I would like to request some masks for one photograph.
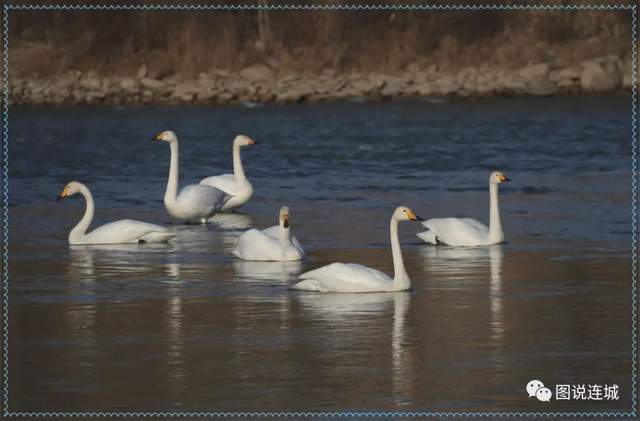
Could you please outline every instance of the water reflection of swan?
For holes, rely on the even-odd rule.
[[[355,293],[327,293],[323,294],[303,293],[296,293],[295,296],[298,300],[304,309],[315,317],[330,322],[336,321],[341,323],[346,316],[353,316],[367,314],[378,314],[393,301],[395,293],[369,293],[365,294]]]
[[[219,250],[226,253],[231,251],[236,246],[238,237],[242,234],[243,230],[250,227],[252,223],[252,219],[246,215],[236,214],[224,214],[220,213],[208,220],[211,225],[203,225],[199,226],[189,225],[178,225],[173,228],[176,234],[176,238],[170,243],[176,250],[184,250],[210,252],[212,250]]]
[[[235,213],[218,213],[208,220],[208,221],[221,229],[226,230],[243,230],[247,229],[251,227],[253,222],[252,218],[246,215]]]
[[[478,277],[488,269],[490,274],[488,299],[491,317],[491,329],[494,339],[501,339],[504,332],[504,326],[502,292],[502,262],[503,252],[502,245],[491,245],[493,246],[467,248],[449,247],[444,246],[438,247],[420,247],[420,252],[431,270],[446,274],[448,281],[458,283],[462,288],[471,276]]]
[[[169,263],[166,267],[166,272],[171,281],[166,283],[167,287],[167,294],[168,298],[166,304],[165,313],[168,343],[167,350],[168,374],[168,383],[175,393],[184,390],[186,386],[184,367],[184,360],[183,317],[182,298],[181,294],[183,286],[183,282],[181,278],[181,268],[179,264],[175,263]]]
[[[412,374],[410,348],[405,347],[405,335],[406,337],[405,325],[410,303],[410,293],[396,293],[394,296],[394,309],[392,339],[392,358],[393,376],[392,380],[393,388],[393,397],[396,405],[403,406],[413,403],[411,395],[413,379]]]
[[[411,336],[406,334],[406,322],[410,304],[411,294],[406,292],[394,292],[392,293],[372,293],[368,294],[352,293],[336,293],[316,294],[310,293],[294,294],[307,315],[315,319],[319,319],[331,324],[338,325],[343,328],[349,323],[359,324],[367,322],[371,318],[354,316],[378,315],[383,314],[393,304],[393,313],[391,339],[391,359],[393,394],[393,399],[398,406],[407,405],[413,403],[412,391],[413,377],[411,348],[406,346],[406,340]],[[360,330],[362,329],[354,324],[353,329]]]
[[[79,339],[82,346],[92,348],[96,346],[95,323],[96,318],[95,291],[96,271],[95,271],[93,254],[86,251],[86,247],[75,247],[71,246],[69,251],[70,255],[69,263],[67,267],[67,281],[73,284],[73,289],[76,294],[80,294],[82,298],[79,302],[73,300],[65,306],[65,320],[69,331],[73,333]]]
[[[149,272],[149,266],[145,265],[140,265],[140,253],[147,254],[157,252],[162,252],[171,246],[164,244],[148,244],[142,245],[130,244],[114,244],[110,245],[72,246],[69,247],[70,258],[68,268],[68,273],[73,281],[95,281],[97,272],[101,278],[107,278],[117,276],[144,273]]]
[[[271,281],[275,280],[285,282],[295,281],[302,269],[302,263],[299,261],[277,262],[245,261],[241,260],[234,260],[233,265],[234,271],[239,278],[264,281]]]
[[[493,338],[497,340],[502,340],[504,333],[504,326],[502,286],[502,261],[503,253],[502,246],[497,245],[489,247],[490,267],[490,292],[489,296],[490,300],[492,329]]]

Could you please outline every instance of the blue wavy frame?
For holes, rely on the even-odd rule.
[[[242,5],[208,4],[157,5],[133,4],[51,4],[47,5],[31,4],[5,4],[3,8],[2,33],[3,39],[2,72],[3,83],[2,128],[2,224],[3,268],[2,289],[3,317],[2,321],[3,343],[2,382],[2,416],[7,417],[215,417],[528,417],[623,417],[638,418],[637,359],[638,302],[637,297],[638,258],[637,241],[638,230],[637,217],[638,186],[637,182],[638,144],[637,118],[638,114],[637,101],[637,61],[637,22],[638,6],[633,4],[574,4],[570,5],[546,4],[474,4],[440,4],[376,4],[275,4],[269,5],[247,4]],[[10,412],[8,408],[9,389],[8,378],[9,369],[8,358],[8,222],[8,131],[9,127],[8,116],[9,91],[8,78],[8,31],[10,10],[260,10],[272,10],[490,10],[627,10],[631,12],[632,22],[632,177],[631,185],[632,195],[632,351],[632,405],[630,411],[586,412],[441,412],[417,411],[271,412],[196,412],[164,411],[119,412]]]

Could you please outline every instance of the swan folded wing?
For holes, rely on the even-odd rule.
[[[438,241],[437,236],[435,232],[430,230],[426,230],[428,231],[421,232],[416,234],[417,237],[421,239],[425,242],[429,244],[438,245]]]
[[[430,219],[422,224],[435,234],[440,242],[453,246],[468,246],[479,245],[486,241],[489,233],[488,228],[483,224],[475,219],[467,218],[438,218]]]
[[[256,229],[250,229],[241,235],[234,253],[238,257],[247,260],[264,261],[281,260],[282,246],[277,240]]]
[[[224,175],[213,176],[207,177],[200,181],[199,185],[204,185],[216,188],[228,194],[229,195],[233,196],[238,194],[239,187],[233,174],[222,174]]]
[[[295,285],[294,288],[326,292],[365,292],[388,291],[392,284],[393,280],[381,271],[358,264],[335,263],[304,273],[298,277],[303,280]]]
[[[199,214],[204,215],[211,216],[222,208],[224,204],[230,197],[230,196],[221,190],[213,187],[201,185],[188,185],[183,188],[177,198],[177,203],[184,203]]]
[[[263,230],[262,231],[263,233],[277,240],[278,236],[279,227],[280,226],[276,225]],[[300,243],[296,237],[292,235],[291,237],[291,241],[292,245],[300,251],[303,255],[304,256],[305,254],[303,249]]]
[[[119,220],[99,227],[87,234],[86,243],[99,244],[134,243],[141,241],[146,241],[149,239],[155,239],[158,241],[166,241],[174,236],[168,229],[157,225],[133,220]]]

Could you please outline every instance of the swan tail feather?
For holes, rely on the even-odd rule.
[[[317,280],[313,279],[305,279],[292,286],[291,288],[293,289],[309,291],[324,292],[326,291]]]

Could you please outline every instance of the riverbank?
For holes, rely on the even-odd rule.
[[[465,67],[456,72],[440,70],[436,64],[425,67],[410,65],[403,71],[391,74],[375,73],[337,73],[331,69],[316,73],[277,72],[262,63],[235,72],[219,69],[213,69],[193,77],[183,77],[179,74],[161,78],[155,77],[143,64],[134,76],[103,76],[92,72],[70,71],[40,78],[10,78],[10,103],[14,105],[83,105],[87,104],[120,105],[158,104],[165,105],[207,105],[245,102],[270,103],[316,102],[347,99],[384,100],[408,97],[480,97],[533,95],[537,96],[631,90],[632,83],[631,62],[614,55],[584,61],[572,66],[563,67],[541,62],[510,71],[485,67]]]

